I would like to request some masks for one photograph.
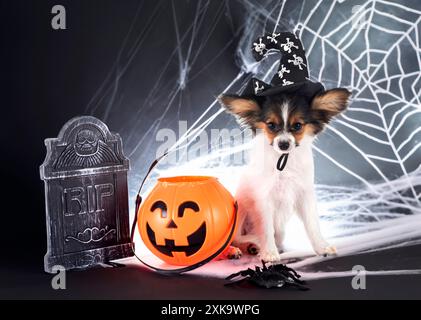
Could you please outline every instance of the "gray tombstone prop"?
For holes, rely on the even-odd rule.
[[[66,123],[61,130],[57,139],[45,139],[47,154],[44,162],[40,168],[40,174],[45,186],[47,237],[48,248],[44,260],[44,271],[51,273],[53,265],[62,265],[66,269],[83,269],[118,259],[133,256],[131,245],[129,229],[129,220],[127,174],[129,167],[129,161],[122,153],[122,140],[118,134],[111,133],[105,124],[96,118],[88,116],[74,118]]]

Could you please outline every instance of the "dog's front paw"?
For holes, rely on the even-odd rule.
[[[240,259],[242,255],[242,253],[241,249],[230,245],[216,258],[216,260],[235,259]]]
[[[326,244],[326,245],[318,247],[315,250],[318,255],[328,256],[331,255],[335,255],[337,254],[337,250],[335,246]]]
[[[324,255],[326,256],[331,255],[335,255],[337,254],[337,250],[335,246],[331,245],[330,245],[324,248]]]
[[[226,257],[229,259],[240,259],[242,255],[242,251],[238,248],[233,246],[230,246],[227,251],[226,253]]]
[[[278,251],[277,250],[274,250],[270,251],[261,251],[260,254],[260,258],[265,262],[276,262],[280,261],[280,255]]]
[[[257,255],[259,252],[259,250],[258,246],[252,243],[250,243],[247,247],[247,252],[251,255]]]

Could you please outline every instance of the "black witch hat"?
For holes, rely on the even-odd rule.
[[[313,82],[309,80],[307,61],[304,49],[301,42],[293,33],[286,32],[280,33],[270,33],[258,38],[253,44],[252,49],[254,58],[258,61],[262,60],[270,50],[278,50],[282,55],[278,70],[273,77],[269,84],[255,78],[251,79],[240,96],[267,96],[282,93],[296,93],[311,98],[324,89],[323,85],[317,82]]]

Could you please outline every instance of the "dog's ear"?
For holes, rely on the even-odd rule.
[[[337,88],[322,92],[314,97],[311,103],[311,111],[314,121],[320,125],[322,130],[323,125],[329,123],[331,119],[346,110],[349,103],[349,99],[351,92],[344,88]]]
[[[218,99],[221,104],[226,110],[227,112],[232,114],[236,116],[240,123],[255,128],[256,123],[260,121],[260,117],[261,109],[258,103],[254,99],[241,97],[236,95],[224,94],[220,96],[219,95]]]

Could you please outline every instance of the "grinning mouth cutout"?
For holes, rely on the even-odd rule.
[[[173,257],[173,252],[185,252],[186,256],[190,256],[197,252],[202,246],[205,240],[206,236],[206,224],[204,221],[201,226],[197,230],[187,237],[187,242],[188,240],[189,245],[185,246],[179,246],[175,245],[175,241],[171,239],[165,239],[165,245],[157,245],[155,235],[155,233],[147,222],[147,234],[150,241],[155,248],[160,252],[168,256]]]

